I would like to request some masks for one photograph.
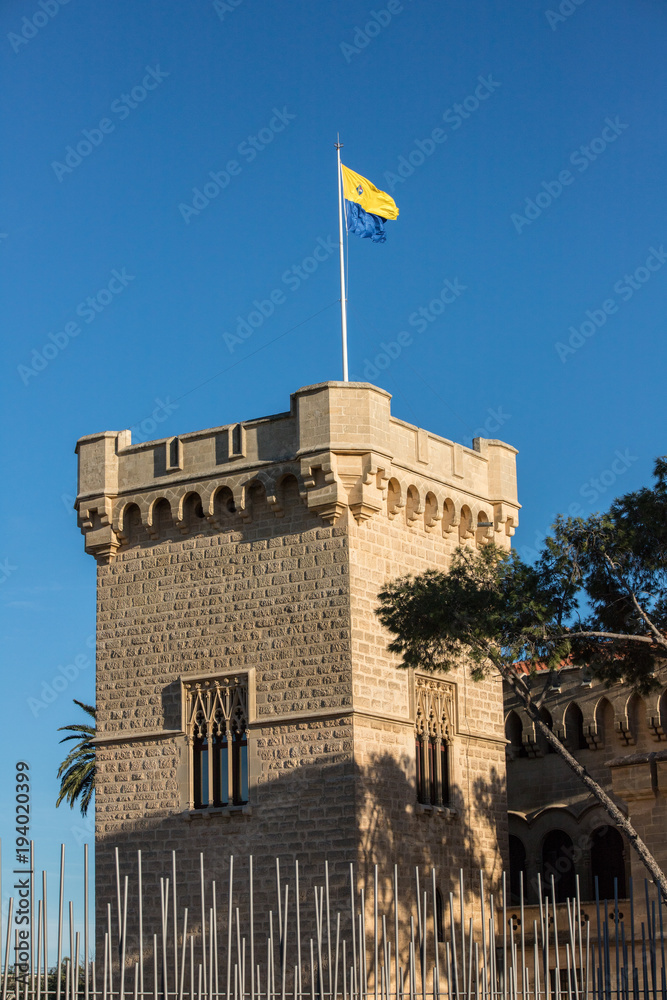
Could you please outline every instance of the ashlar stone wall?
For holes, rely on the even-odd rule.
[[[378,591],[395,576],[445,566],[457,545],[509,544],[518,515],[514,449],[501,442],[478,440],[470,450],[394,418],[388,393],[364,383],[325,383],[295,392],[289,413],[134,446],[127,431],[91,435],[79,441],[79,519],[88,550],[98,561],[96,867],[98,935],[115,896],[116,850],[121,873],[135,873],[139,849],[147,900],[143,923],[147,936],[159,925],[159,878],[170,874],[170,850],[178,852],[179,904],[197,913],[201,854],[208,874],[224,885],[232,854],[239,879],[247,878],[248,855],[253,854],[257,913],[275,908],[275,857],[290,866],[298,856],[306,874],[321,873],[328,858],[333,897],[351,861],[368,888],[375,863],[387,872],[397,860],[408,876],[411,865],[435,866],[443,894],[458,885],[458,867],[464,867],[466,893],[474,892],[480,867],[493,883],[506,860],[506,813],[502,692],[496,678],[473,684],[464,667],[436,680],[447,703],[451,794],[448,807],[417,802],[415,756],[417,687],[430,681],[400,667],[375,614]],[[190,746],[183,687],[196,678],[239,676],[248,686],[247,724],[249,789],[247,805],[192,809]]]

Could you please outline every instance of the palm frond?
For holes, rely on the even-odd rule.
[[[61,780],[60,790],[56,803],[58,807],[64,799],[73,808],[76,802],[79,802],[82,815],[86,815],[94,791],[96,774],[95,755],[95,748],[92,741],[96,733],[96,727],[83,723],[59,727],[58,731],[65,731],[71,734],[60,739],[61,743],[73,740],[78,741],[70,750],[58,768],[57,775]],[[73,698],[75,703],[94,719],[96,718],[96,708]]]

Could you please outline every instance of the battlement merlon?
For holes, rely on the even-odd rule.
[[[185,530],[185,502],[196,492],[208,521],[219,527],[216,517],[216,498],[224,488],[242,517],[251,518],[248,490],[261,483],[276,516],[282,515],[281,485],[288,475],[296,478],[303,501],[329,523],[336,522],[348,507],[358,523],[384,512],[392,517],[405,506],[408,527],[422,521],[427,531],[441,523],[443,533],[458,529],[462,539],[476,534],[507,546],[518,522],[516,449],[503,442],[476,437],[470,449],[391,416],[389,393],[368,383],[327,382],[302,388],[292,395],[289,412],[134,445],[128,430],[90,435],[80,438],[75,449],[79,459],[77,509],[87,551],[106,563],[124,541],[124,511],[136,503],[144,526],[152,533],[154,505],[163,498],[169,502],[174,522]]]

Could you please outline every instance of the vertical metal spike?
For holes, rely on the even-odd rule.
[[[351,986],[351,993],[356,993],[357,948],[356,939],[356,927],[354,880],[354,867],[351,861],[349,867],[350,891],[350,909],[351,929],[352,951],[352,967],[354,975],[353,986]]]
[[[336,934],[335,955],[334,978],[334,982],[332,1000],[338,1000],[338,978],[339,956],[340,928],[340,912],[338,912],[336,922]],[[343,957],[343,982],[345,978],[344,967],[344,954]]]
[[[431,869],[432,882],[433,918],[433,933],[435,961],[435,980],[436,986],[435,991],[437,1000],[439,1000],[439,981],[440,977],[439,958],[438,916],[436,876],[435,867]]]
[[[325,859],[325,887],[326,909],[327,945],[327,963],[329,983],[329,1000],[334,1000],[332,992],[332,972],[331,967],[332,963],[330,905],[330,892],[329,873],[328,860]]]
[[[233,855],[230,855],[228,896],[227,947],[227,981],[226,988],[227,1000],[230,1000],[231,982],[231,966],[232,944],[232,922],[233,890]]]
[[[286,992],[287,949],[288,908],[289,896],[289,885],[287,882],[285,886],[284,915],[283,931],[281,945],[281,972],[282,976],[281,993],[281,1000],[285,1000]]]
[[[465,903],[464,882],[463,869],[459,868],[460,916],[461,954],[461,961],[463,981],[463,989],[466,996],[468,995],[468,986],[466,962],[466,943],[465,920]]]
[[[254,895],[253,862],[253,856],[249,855],[249,912],[250,930],[249,934],[250,942],[250,978],[251,1000],[255,1000],[255,978],[254,969],[255,965],[254,958]],[[216,938],[216,1000],[217,1000],[217,928],[215,932]]]
[[[137,895],[139,947],[139,983],[140,993],[143,1000],[144,994],[144,963],[143,922],[143,898],[142,875],[142,855],[141,850],[137,850],[137,867],[138,889]]]
[[[297,955],[298,981],[298,990],[300,995],[302,991],[302,976],[301,945],[300,903],[299,882],[299,865],[298,860],[295,860],[295,897],[296,919]]]
[[[107,1000],[107,982],[108,966],[109,944],[108,933],[105,931],[104,938],[104,956],[103,979],[103,1000]]]
[[[378,949],[379,945],[378,938],[378,866],[375,862],[373,873],[373,922],[374,944],[374,963],[373,967],[374,971],[374,999],[378,1000]]]
[[[206,958],[207,954],[206,931],[206,918],[205,895],[204,872],[204,857],[203,852],[200,852],[200,891],[201,913],[201,945],[202,961],[200,965],[200,976],[203,976],[203,986],[205,995],[207,991],[207,963]],[[166,983],[165,986],[165,1000],[167,1000],[166,991]]]
[[[186,958],[188,911],[188,907],[184,907],[184,913],[181,952],[181,957],[180,974],[178,982],[178,1000],[183,1000],[184,992],[185,966]],[[142,1000],[143,1000],[143,991],[142,993]]]
[[[178,922],[177,899],[176,872],[176,851],[172,849],[172,912],[173,934],[173,972],[174,994],[178,987],[179,966],[178,957]]]
[[[213,925],[214,923],[213,934],[213,941],[212,941],[214,956],[214,992],[215,1000],[219,1000],[219,955],[218,932],[217,903],[216,882],[212,880]]]
[[[398,868],[396,863],[394,864],[393,891],[394,932],[394,952],[395,974],[395,997],[398,998],[399,986],[399,943],[398,896]]]

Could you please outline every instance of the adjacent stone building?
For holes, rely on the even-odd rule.
[[[640,890],[637,894],[637,913],[642,913],[645,867],[610,822],[605,809],[589,794],[581,782],[540,736],[512,692],[506,689],[507,785],[512,894],[518,900],[519,872],[524,872],[527,901],[537,901],[538,872],[548,884],[554,875],[557,900],[573,897],[578,874],[581,897],[588,901],[595,899],[595,878],[601,898],[627,898],[631,876]],[[621,683],[609,688],[592,678],[589,669],[566,664],[551,681],[547,672],[537,672],[529,681],[536,695],[547,689],[542,713],[543,719],[623,810],[664,871],[667,866],[667,672],[662,670],[657,688],[644,698]]]
[[[374,613],[380,588],[397,576],[445,566],[459,544],[510,543],[518,517],[514,448],[497,440],[477,439],[469,449],[392,417],[389,393],[365,383],[326,382],[294,392],[289,412],[135,445],[128,430],[80,438],[77,509],[87,551],[98,561],[97,678],[96,896],[101,912],[113,897],[116,847],[123,871],[136,865],[136,851],[141,848],[146,881],[164,873],[164,852],[176,848],[184,881],[178,905],[197,898],[200,851],[210,871],[224,873],[231,853],[242,869],[248,854],[254,855],[259,912],[262,892],[269,899],[274,856],[320,871],[327,856],[333,879],[352,860],[363,878],[376,862],[435,865],[445,892],[464,867],[468,891],[475,891],[480,866],[493,884],[507,861],[504,712],[499,678],[473,683],[463,669],[441,677],[407,672],[387,650],[388,638]],[[145,924],[158,921],[159,894]]]

